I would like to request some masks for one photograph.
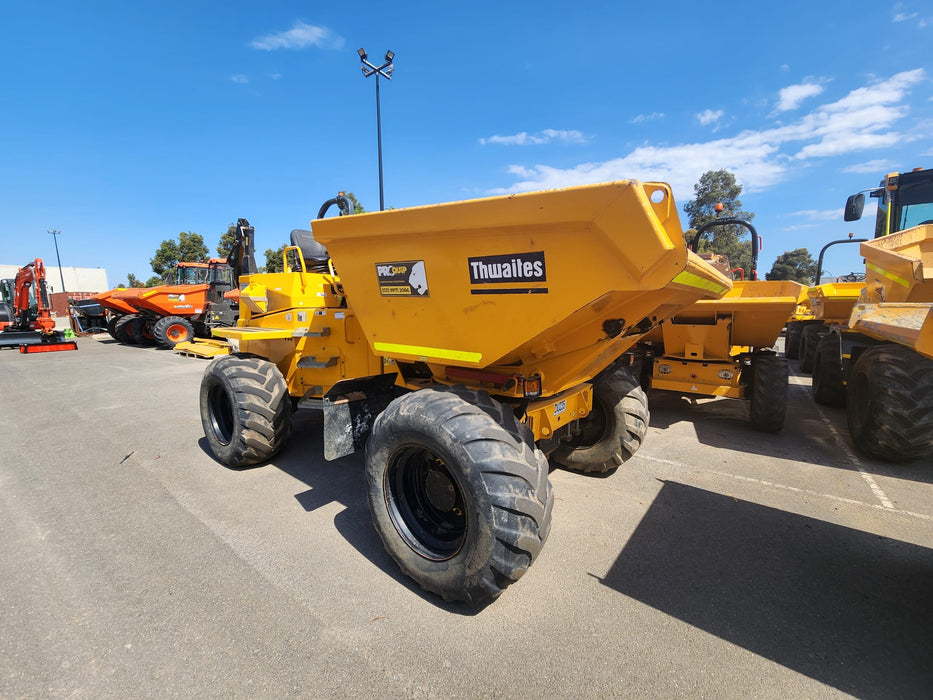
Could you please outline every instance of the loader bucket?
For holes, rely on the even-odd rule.
[[[918,226],[860,244],[860,253],[866,259],[866,271],[865,292],[861,300],[868,303],[893,302],[933,302],[933,224]]]
[[[403,361],[468,368],[501,367],[525,375],[540,374],[544,395],[551,395],[596,375],[659,322],[700,298],[719,298],[731,288],[730,280],[687,250],[673,197],[667,184],[634,180],[317,220],[312,222],[313,237],[327,247],[352,309],[374,354]]]

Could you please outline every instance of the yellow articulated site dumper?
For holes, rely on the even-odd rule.
[[[829,248],[838,245],[864,242],[868,239],[853,238],[851,233],[849,238],[832,241],[823,246],[819,254],[815,276],[815,285],[805,289],[806,299],[804,306],[806,313],[792,318],[788,323],[785,353],[789,359],[799,359],[800,371],[807,373],[812,373],[817,347],[820,340],[833,325],[846,324],[852,309],[859,296],[864,285],[862,281],[850,281],[852,274],[821,284],[824,256]],[[795,316],[802,307],[798,306]]]
[[[855,444],[863,453],[888,461],[906,461],[933,457],[933,170],[889,174],[871,196],[879,198],[878,228],[882,236],[860,244],[860,253],[865,259],[865,282],[859,300],[854,304],[847,323],[833,326],[818,344],[813,369],[813,396],[818,403],[846,406],[848,429]],[[851,196],[846,208],[846,221],[859,218],[864,202],[864,195]]]
[[[287,272],[241,276],[239,327],[214,329],[214,335],[228,339],[233,353],[213,360],[204,373],[200,397],[201,418],[210,449],[220,462],[236,468],[269,460],[289,439],[293,406],[323,409],[325,459],[335,459],[365,447],[366,483],[374,526],[391,556],[420,586],[449,600],[488,601],[528,570],[549,533],[553,498],[548,477],[549,461],[576,470],[612,471],[639,448],[649,421],[646,396],[635,379],[617,359],[652,327],[698,298],[719,297],[730,289],[732,281],[687,251],[671,190],[665,183],[620,182],[324,219],[331,205],[348,215],[353,208],[343,195],[326,202],[308,231],[295,231],[285,253]],[[234,260],[252,252],[252,228],[240,219]]]
[[[777,432],[784,426],[788,393],[788,368],[786,359],[772,350],[790,314],[798,304],[805,286],[793,281],[763,281],[757,279],[757,260],[761,241],[753,226],[742,219],[725,218],[711,221],[698,229],[690,245],[691,250],[696,250],[703,235],[717,226],[740,225],[751,232],[752,250],[750,279],[734,282],[731,290],[720,298],[701,299],[678,312],[644,337],[634,352],[643,359],[643,374],[649,387],[688,395],[717,396],[744,399],[749,402],[749,415],[752,426],[765,432]]]

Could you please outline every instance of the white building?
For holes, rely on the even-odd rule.
[[[49,293],[56,293],[64,291],[73,292],[91,292],[96,293],[105,291],[109,289],[105,268],[90,268],[66,267],[60,268],[45,264],[46,281]],[[0,279],[14,279],[21,265],[0,265]],[[63,277],[65,289],[61,289]]]

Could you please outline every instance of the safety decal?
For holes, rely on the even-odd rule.
[[[379,286],[380,295],[398,297],[428,297],[429,293],[424,260],[376,263],[376,270]]]

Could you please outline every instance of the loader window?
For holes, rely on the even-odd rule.
[[[896,230],[901,230],[933,220],[933,179],[901,186],[897,193],[896,205],[894,211],[896,226]]]
[[[211,269],[211,282],[216,283],[220,282],[223,283],[233,284],[234,270],[230,267],[224,264],[225,265],[214,265]]]

